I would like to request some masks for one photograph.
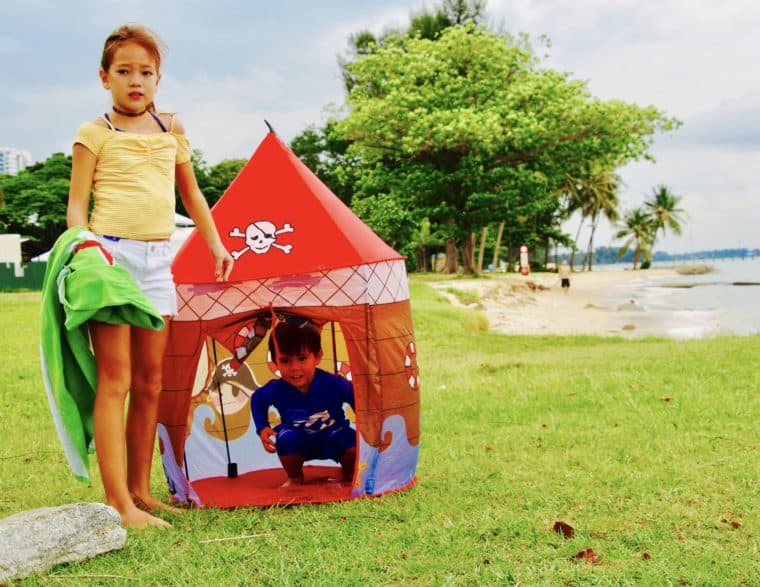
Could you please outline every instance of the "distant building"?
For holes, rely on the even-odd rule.
[[[0,147],[0,174],[9,174],[14,175],[31,164],[31,156],[29,152],[7,147]]]

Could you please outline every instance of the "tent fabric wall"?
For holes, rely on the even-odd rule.
[[[270,132],[212,211],[212,216],[229,251],[240,251],[242,219],[268,218],[270,225],[255,221],[245,231],[249,235],[274,226],[290,227],[291,247],[284,251],[285,244],[256,254],[252,248],[239,256],[230,283],[216,283],[195,232],[180,250],[173,265],[180,313],[171,321],[164,367],[164,385],[159,414],[159,432],[164,468],[172,498],[205,506],[263,505],[352,498],[398,490],[414,484],[419,447],[419,379],[404,259],[379,239]],[[241,364],[233,361],[240,338],[251,335],[258,320],[272,312],[294,314],[324,325],[323,338],[336,329],[340,347],[324,368],[348,366],[355,391],[355,423],[357,430],[357,467],[353,484],[317,481],[335,474],[329,463],[315,463],[310,472],[318,480],[297,491],[280,492],[274,485],[278,474],[283,474],[275,455],[264,455],[249,416],[249,396],[273,374],[266,367],[266,339]],[[234,374],[227,387],[219,385],[219,368]],[[277,235],[270,235],[268,245],[276,244]],[[235,470],[223,467],[234,461]],[[221,417],[226,404],[229,414]]]

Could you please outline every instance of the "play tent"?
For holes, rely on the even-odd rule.
[[[173,265],[179,306],[178,315],[171,321],[165,359],[158,431],[163,465],[172,499],[207,508],[329,501],[386,493],[414,485],[419,445],[419,379],[404,259],[361,222],[271,131],[211,212],[224,244],[236,260],[229,282],[215,283],[212,261],[200,234],[195,230],[178,252]],[[308,461],[305,468],[306,484],[296,487],[280,488],[286,477],[277,457],[264,451],[252,421],[249,398],[276,373],[265,343],[276,320],[305,320],[321,325],[324,355],[320,367],[351,379],[355,395],[355,412],[344,406],[357,431],[357,462],[353,481],[341,480],[339,466],[331,461]],[[270,422],[276,425],[278,414],[270,412]]]

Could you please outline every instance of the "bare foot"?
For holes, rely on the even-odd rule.
[[[294,487],[298,486],[303,485],[304,481],[304,477],[297,477],[295,478],[289,478],[286,482],[281,485],[282,488],[290,487]]]
[[[171,506],[162,502],[150,495],[143,497],[131,492],[130,496],[136,507],[144,512],[150,513],[156,511],[161,511],[169,513],[183,513],[185,510]]]
[[[171,524],[165,521],[135,507],[134,507],[125,512],[119,512],[122,526],[126,528],[133,528],[137,529],[152,526],[166,528],[172,528]]]

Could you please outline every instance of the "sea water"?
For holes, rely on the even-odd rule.
[[[640,277],[610,292],[610,301],[622,309],[635,327],[635,335],[641,336],[649,334],[662,335],[677,339],[700,338],[731,334],[748,335],[760,332],[760,258],[726,259],[694,263],[707,265],[713,271],[697,275],[655,275],[641,270]],[[653,267],[678,269],[682,264],[671,263],[656,263]],[[602,270],[610,266],[597,266]]]

